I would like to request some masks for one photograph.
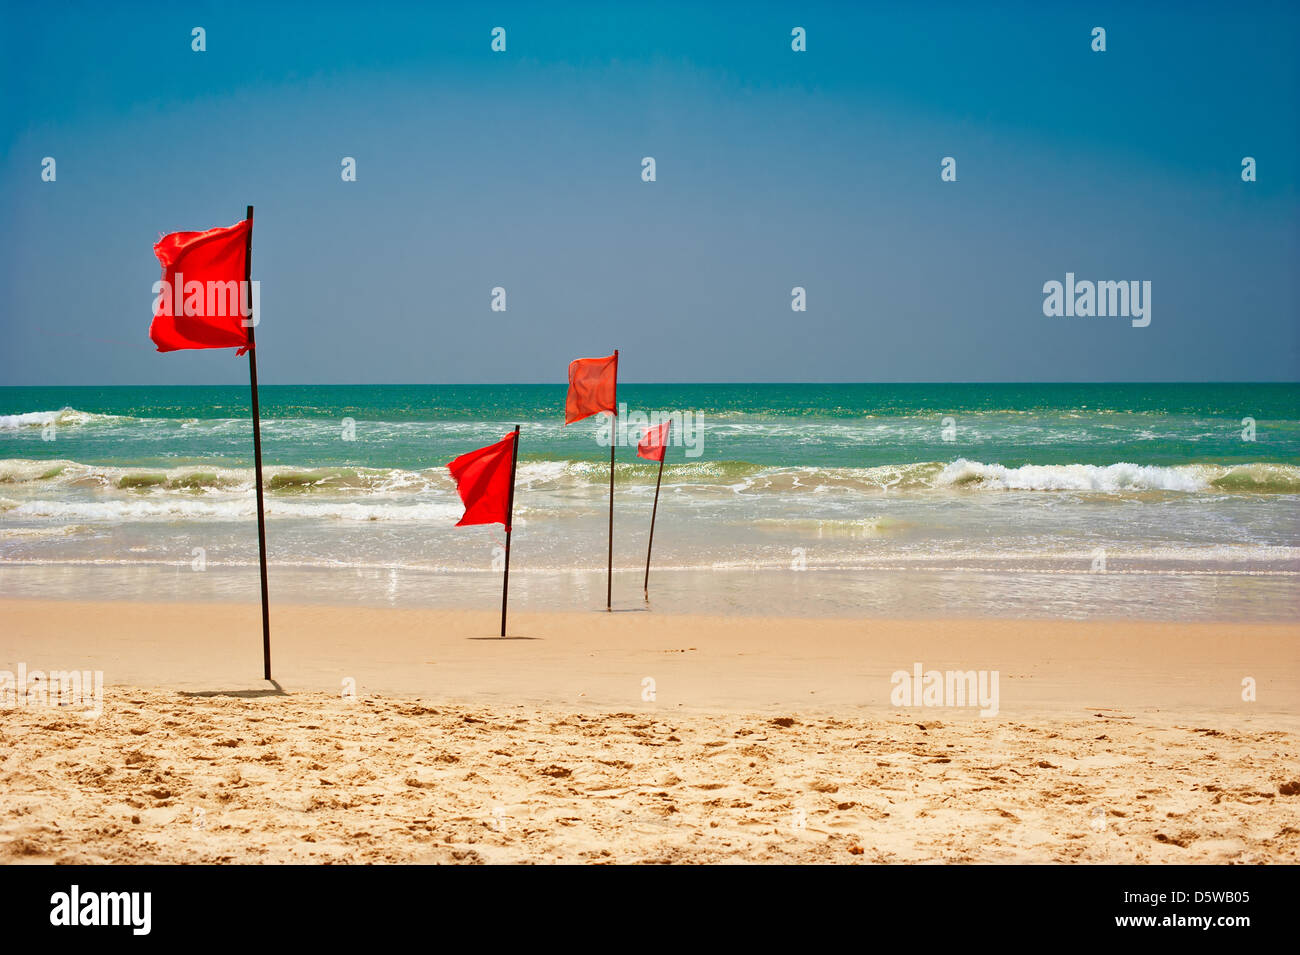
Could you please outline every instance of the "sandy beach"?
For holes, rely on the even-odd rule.
[[[509,640],[497,640],[495,613],[282,605],[272,612],[276,684],[263,683],[256,605],[2,600],[0,669],[103,671],[102,714],[38,705],[0,709],[0,856],[6,862],[1113,862],[1295,863],[1300,855],[1300,672],[1295,625],[1098,621],[797,619],[677,616],[644,611],[512,614]],[[895,706],[892,673],[921,669],[997,672],[997,715],[980,716],[978,706]],[[1243,699],[1243,681],[1253,681],[1254,700]]]

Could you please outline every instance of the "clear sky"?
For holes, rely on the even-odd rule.
[[[156,354],[147,337],[159,234],[231,224],[255,203],[254,277],[262,281],[258,371],[264,383],[563,381],[568,359],[622,349],[622,377],[636,381],[1295,380],[1300,377],[1300,199],[1297,188],[1300,15],[1295,4],[769,4],[520,4],[5,4],[0,29],[0,384],[245,382],[248,368],[231,350]],[[1152,282],[1152,322],[1043,316],[1044,282],[1077,278]],[[807,312],[791,312],[791,287],[807,288]],[[1241,181],[1242,156],[1257,159],[1258,182]],[[942,157],[957,159],[957,182],[940,181]],[[656,157],[657,182],[641,181],[642,156]],[[357,182],[341,181],[342,157],[357,159]],[[192,27],[205,27],[207,52],[191,51]],[[807,29],[807,52],[791,51],[793,27]],[[507,312],[490,310],[493,287],[506,288]],[[41,181],[43,157],[56,158],[57,181]],[[1106,28],[1106,52],[1091,50],[1093,27]],[[495,26],[506,28],[506,52],[490,50]]]

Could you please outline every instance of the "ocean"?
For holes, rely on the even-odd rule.
[[[1295,620],[1300,601],[1300,384],[624,384],[618,390],[632,423],[615,457],[615,609],[661,612],[876,616]],[[263,385],[261,399],[272,601],[493,609],[500,596],[500,527],[454,528],[462,509],[444,464],[522,425],[511,572],[512,607],[603,611],[609,454],[603,415],[565,427],[563,385]],[[0,387],[0,595],[95,599],[257,600],[257,552],[248,387]],[[641,596],[656,465],[636,458],[634,443],[645,421],[675,414],[656,526],[650,603]]]

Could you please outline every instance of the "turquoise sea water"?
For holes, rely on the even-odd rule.
[[[621,386],[633,445],[643,418],[679,413],[668,457],[656,539],[657,606],[680,610],[860,614],[984,614],[1295,619],[1300,558],[1300,386],[1293,384],[697,384]],[[268,386],[260,392],[268,485],[268,543],[281,599],[465,605],[491,604],[500,528],[453,529],[461,510],[443,464],[522,425],[513,566],[521,574],[519,602],[544,607],[588,606],[602,596],[609,450],[602,416],[564,427],[562,385]],[[0,388],[0,592],[197,599],[257,599],[248,388],[194,387]],[[655,470],[625,443],[616,450],[616,589],[638,601]]]
[[[1300,386],[1292,384],[900,384],[716,384],[680,385],[624,384],[618,397],[633,410],[699,412],[709,430],[703,460],[823,467],[867,467],[950,460],[955,450],[977,452],[990,462],[1004,465],[1107,464],[1123,461],[1149,465],[1249,462],[1300,464]],[[591,427],[563,426],[564,385],[265,386],[261,390],[265,463],[314,467],[332,465],[419,469],[443,462],[517,422],[527,429],[521,452],[525,460],[598,460],[605,455],[590,439]],[[249,390],[244,386],[92,388],[0,388],[1,456],[51,459],[69,452],[86,463],[155,467],[190,461],[238,467],[251,464]],[[32,430],[14,426],[13,415],[50,413],[66,407],[102,417],[61,435],[67,445],[43,446]],[[1241,440],[1242,418],[1264,423],[1254,443]],[[357,442],[339,441],[343,417],[357,421]],[[942,417],[954,417],[955,441],[943,441]]]

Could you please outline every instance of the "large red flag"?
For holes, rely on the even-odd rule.
[[[465,505],[465,514],[455,526],[500,523],[510,532],[509,513],[513,455],[516,433],[512,432],[496,443],[461,455],[447,465],[457,485],[459,495]]]
[[[250,346],[249,328],[244,325],[246,265],[248,240],[252,221],[247,219],[234,225],[200,232],[177,232],[164,236],[154,245],[154,251],[163,268],[164,285],[156,300],[150,336],[160,352],[185,349],[238,347],[241,355]]]
[[[601,412],[617,413],[616,402],[617,353],[607,357],[572,360],[569,366],[569,388],[566,401],[566,425]]]
[[[649,460],[658,462],[663,461],[671,423],[671,419],[658,426],[651,427],[646,429],[637,447],[637,456]]]

